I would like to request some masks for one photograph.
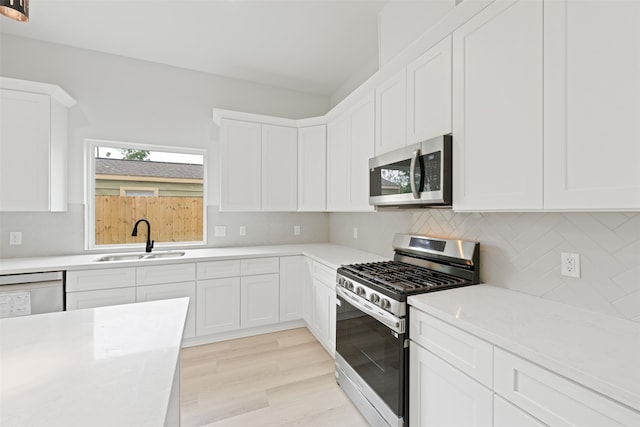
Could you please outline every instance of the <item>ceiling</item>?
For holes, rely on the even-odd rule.
[[[115,0],[32,0],[30,4],[30,22],[19,23],[3,18],[0,22],[0,32],[55,43],[113,54],[305,92],[330,96],[352,77],[368,65],[377,64],[378,46],[378,13],[388,0],[139,0],[135,1]]]

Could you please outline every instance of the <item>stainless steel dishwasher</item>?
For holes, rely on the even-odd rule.
[[[44,272],[42,273],[34,273],[7,275],[0,276],[0,318],[14,317],[60,311],[64,311],[64,272]]]

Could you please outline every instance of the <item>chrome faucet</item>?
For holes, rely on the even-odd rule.
[[[146,247],[145,251],[149,253],[151,252],[154,245],[154,241],[150,240],[151,227],[149,221],[146,219],[142,218],[142,219],[137,220],[134,226],[131,236],[137,236],[137,229],[140,222],[142,222],[146,223],[148,229],[147,232],[147,236]]]

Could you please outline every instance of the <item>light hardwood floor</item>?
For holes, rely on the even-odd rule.
[[[334,360],[315,339],[305,327],[291,330],[182,349],[181,361],[181,427],[206,426],[210,427],[299,426],[364,427],[368,424],[335,382],[334,371]]]

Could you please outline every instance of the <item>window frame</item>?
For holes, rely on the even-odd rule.
[[[95,232],[95,155],[96,147],[104,146],[119,149],[130,149],[169,152],[184,154],[203,155],[203,221],[202,240],[185,242],[155,242],[154,249],[168,249],[207,246],[208,229],[207,225],[208,197],[208,150],[200,149],[130,142],[85,138],[84,143],[84,194],[85,218],[84,237],[85,251],[101,251],[136,250],[141,248],[141,243],[129,244],[96,245]]]

